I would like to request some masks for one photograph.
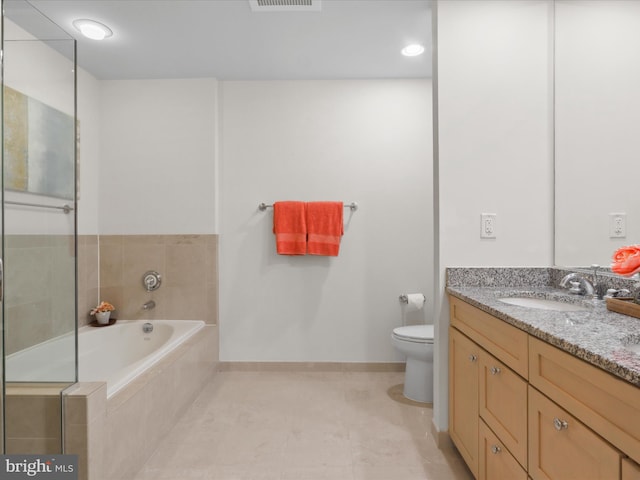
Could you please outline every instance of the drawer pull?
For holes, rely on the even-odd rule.
[[[473,362],[477,361],[477,355],[473,354],[469,355],[469,359],[472,363]]]
[[[491,451],[493,454],[497,454],[501,452],[501,447],[497,445],[492,445],[491,447]]]
[[[564,430],[568,428],[568,423],[557,418],[556,419],[555,417],[553,421],[555,429],[559,431]]]
[[[490,371],[491,375],[496,375],[500,373],[501,371],[502,370],[498,367],[494,367],[496,366],[492,367],[491,367]]]

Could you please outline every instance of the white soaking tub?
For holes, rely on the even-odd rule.
[[[119,320],[113,325],[102,327],[83,326],[78,332],[78,382],[107,382],[107,397],[110,397],[204,327],[204,321],[188,320]],[[27,382],[42,381],[74,381],[73,335],[65,335],[9,355],[7,361],[7,381]],[[149,322],[154,330],[145,334],[142,327]]]
[[[107,327],[95,327],[87,326],[79,329],[79,382],[107,381],[107,398],[110,397],[205,326],[204,321],[188,320],[118,320],[115,324]],[[154,330],[146,334],[142,327],[149,322]]]

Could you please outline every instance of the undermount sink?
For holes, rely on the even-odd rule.
[[[574,311],[587,311],[588,308],[579,304],[563,302],[547,299],[528,297],[505,297],[497,299],[504,303],[528,308],[544,310],[563,311],[567,312]]]

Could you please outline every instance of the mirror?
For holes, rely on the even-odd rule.
[[[556,0],[555,7],[555,265],[575,267],[597,264],[608,268],[615,250],[624,245],[640,243],[640,203],[636,197],[640,167],[640,135],[638,131],[640,110],[640,2],[624,0]]]

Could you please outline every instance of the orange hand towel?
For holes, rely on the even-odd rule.
[[[344,233],[343,220],[343,202],[309,202],[306,206],[307,242],[307,253],[313,255],[338,256],[341,237]]]
[[[305,203],[296,201],[274,202],[274,217],[273,232],[276,237],[276,249],[278,254],[283,255],[305,255],[306,251],[306,233],[307,235],[305,212]]]

